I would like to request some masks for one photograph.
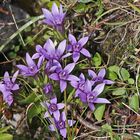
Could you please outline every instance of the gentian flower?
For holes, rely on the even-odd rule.
[[[39,62],[36,66],[36,64],[28,53],[26,53],[26,58],[27,66],[23,65],[17,65],[17,66],[20,70],[21,74],[24,76],[35,76],[38,72],[40,67],[40,63]]]
[[[47,107],[49,112],[48,114],[48,112],[46,112],[44,116],[45,118],[49,117],[49,114],[50,112],[50,115],[54,114],[53,115],[56,120],[59,120],[60,114],[59,110],[64,108],[65,104],[61,103],[57,103],[57,98],[56,97],[52,99],[51,99],[49,104],[46,100],[45,104]]]
[[[11,80],[8,72],[5,72],[4,77],[2,82],[0,82],[0,90],[3,94],[3,97],[6,103],[8,103],[9,107],[12,103],[13,101],[13,96],[12,95],[13,93],[11,92],[18,90],[19,89],[19,85],[15,83],[16,79],[18,75],[19,71],[15,72]]]
[[[95,84],[100,83],[104,83],[108,85],[110,85],[114,83],[114,82],[110,80],[104,79],[106,72],[107,71],[103,68],[104,69],[101,69],[98,73],[97,75],[94,71],[90,70],[88,70],[88,73],[91,78],[92,84],[94,84],[97,83]]]
[[[81,73],[79,77],[79,81],[73,81],[75,80],[71,81],[71,85],[76,89],[75,96],[76,98],[79,94],[79,92],[80,94],[82,90],[83,92],[85,88],[85,84],[86,80],[85,77],[83,73]]]
[[[53,85],[49,83],[45,85],[44,84],[43,91],[44,91],[46,95],[50,93],[52,93],[53,87],[51,86]]]
[[[55,127],[54,124],[49,125],[49,129],[52,131],[55,131],[55,128],[57,128],[62,136],[65,138],[66,138],[67,133],[66,126],[67,128],[66,123],[66,117],[65,112],[62,112],[58,120],[57,121],[54,117]],[[68,124],[70,127],[73,126],[73,123],[74,125],[76,121],[72,120],[68,120]]]
[[[66,40],[61,41],[56,49],[55,46],[51,39],[48,39],[46,43],[45,44],[46,51],[47,51],[45,55],[45,58],[50,61],[51,60],[55,60],[60,61],[60,60],[65,58],[71,55],[71,53],[67,53],[66,55],[63,55],[66,47]]]
[[[42,8],[43,13],[45,17],[44,23],[49,24],[47,25],[51,26],[57,30],[61,32],[63,32],[63,28],[64,18],[66,13],[63,13],[62,5],[60,3],[60,8],[59,10],[56,4],[57,3],[53,3],[52,7],[52,11],[51,12],[48,10],[44,8]]]
[[[88,80],[87,79],[85,86],[85,90],[86,91],[82,92],[78,95],[83,103],[87,103],[89,107],[93,112],[95,108],[94,104],[99,103],[110,103],[107,99],[103,98],[98,98],[98,97],[102,92],[104,89],[105,84],[104,83],[97,85],[92,91],[92,85],[90,81]]]
[[[76,62],[78,61],[80,57],[80,53],[81,53],[85,56],[89,58],[91,57],[91,56],[88,50],[82,47],[87,43],[87,42],[89,38],[88,37],[84,37],[82,38],[77,42],[75,37],[71,34],[70,33],[68,37],[69,39],[70,45],[68,45],[67,50],[71,52],[72,52],[73,57],[73,61]]]
[[[75,76],[70,74],[73,69],[74,69],[75,65],[75,63],[71,63],[69,64],[63,69],[61,67],[57,68],[56,72],[51,74],[50,76],[49,74],[49,78],[53,80],[56,80],[60,82],[60,87],[62,93],[66,88],[67,86],[67,81],[74,81],[72,80],[77,81],[80,79]]]

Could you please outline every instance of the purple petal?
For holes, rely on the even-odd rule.
[[[7,73],[6,71],[4,74],[4,81],[6,82],[10,82],[11,81],[9,75],[8,71]]]
[[[44,117],[45,118],[51,117],[49,116],[51,115],[47,112],[49,111],[45,112]]]
[[[50,11],[44,8],[42,8],[42,11],[44,15],[48,22],[49,21],[51,22],[49,24],[52,25],[52,22],[51,21],[53,20],[53,17]]]
[[[67,82],[63,80],[60,80],[60,89],[62,93],[66,88],[67,86]]]
[[[99,77],[105,78],[104,77],[106,73],[106,70],[105,69],[101,69],[98,74],[98,78]]]
[[[54,117],[56,121],[59,121],[60,117],[60,113],[58,109],[57,111],[53,112]]]
[[[19,70],[15,72],[12,78],[12,82],[14,83],[19,73]]]
[[[90,70],[88,70],[88,74],[92,79],[97,77],[96,73],[94,71]]]
[[[94,101],[94,103],[110,103],[107,99],[103,98],[96,98]]]
[[[79,96],[81,101],[85,103],[87,102],[87,97],[85,93],[81,92],[78,96]]]
[[[8,103],[8,104],[10,107],[13,102],[13,98],[12,95],[9,94],[9,95],[4,98],[5,102]]]
[[[68,74],[74,69],[75,65],[75,63],[71,63],[67,65],[64,69],[65,72],[66,70]]]
[[[64,129],[60,129],[60,133],[65,139],[66,137],[66,132],[67,134],[66,129],[65,127]]]
[[[52,73],[54,74],[49,75],[49,78],[53,80],[59,80],[58,74],[56,73]]]
[[[61,59],[67,58],[68,57],[72,55],[71,53],[66,53],[68,54],[63,55]]]
[[[76,122],[75,120],[68,120],[68,123],[70,127],[74,125]]]
[[[58,13],[63,14],[63,9],[61,3],[60,6],[60,12]]]
[[[17,84],[15,84],[12,89],[14,92],[14,90],[18,90],[19,89],[19,85]]]
[[[26,61],[29,67],[31,66],[35,66],[36,64],[35,63],[30,56],[29,53],[26,53]]]
[[[95,108],[94,104],[90,103],[88,103],[89,108],[93,111],[95,110]]]
[[[52,12],[53,16],[57,16],[59,13],[58,7],[55,2],[54,4],[53,2],[52,8]]]
[[[32,59],[36,59],[40,57],[40,54],[39,53],[35,53],[32,57]]]
[[[85,82],[84,91],[89,92],[91,92],[92,86],[91,82],[88,80]]]
[[[114,84],[116,82],[109,80],[103,80],[103,84],[104,83],[108,85]]]
[[[24,65],[16,65],[18,69],[19,68],[21,71],[28,72],[28,67]]]
[[[49,130],[51,131],[55,131],[55,128],[53,124],[52,124],[48,126]]]
[[[81,73],[79,77],[81,81],[82,80],[85,81],[85,77],[83,73]]]
[[[87,42],[89,38],[90,37],[85,37],[81,38],[78,42],[81,46],[84,46]]]
[[[64,111],[61,113],[61,115],[62,121],[66,121],[66,115]]]
[[[75,93],[75,97],[76,97],[80,96],[78,95],[81,94],[81,90],[77,89]]]
[[[98,96],[104,89],[105,84],[103,83],[98,85],[93,89],[93,93],[97,94],[94,96]]]
[[[91,55],[88,50],[87,50],[84,48],[83,47],[81,51],[80,51],[83,55],[87,57],[91,57]]]
[[[69,75],[67,79],[67,80],[72,81],[79,81],[79,78],[73,75]]]
[[[38,61],[37,66],[39,68],[40,68],[44,60],[44,56],[41,56]]]
[[[57,98],[55,97],[56,98],[52,98],[50,101],[51,104],[57,104]]]
[[[60,42],[59,46],[58,46],[57,50],[61,56],[64,52],[66,47],[66,40],[62,40],[64,41]]]
[[[40,53],[41,49],[42,51],[42,46],[40,45],[36,45],[36,51]]]
[[[60,109],[64,108],[65,104],[63,103],[58,103],[57,105],[58,109]]]
[[[70,83],[72,87],[76,88],[77,90],[78,86],[78,82],[76,81],[71,81]]]
[[[76,62],[78,61],[80,57],[80,53],[78,52],[73,52],[73,56],[71,57],[73,57],[73,61]]]
[[[3,92],[5,91],[5,85],[4,84],[0,84],[0,91]]]
[[[72,52],[72,45],[68,45],[66,48],[66,50],[70,52],[71,50]]]
[[[77,43],[76,38],[71,34],[68,35],[69,42],[73,45]]]
[[[44,48],[47,50],[50,55],[54,53],[55,51],[55,46],[51,39],[48,39],[46,43],[44,44]]]

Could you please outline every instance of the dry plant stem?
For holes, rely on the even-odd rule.
[[[136,84],[137,95],[139,96],[138,81],[138,80],[140,72],[140,63],[137,68],[136,81],[135,85]]]

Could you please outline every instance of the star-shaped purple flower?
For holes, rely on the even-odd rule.
[[[26,58],[27,66],[23,65],[17,65],[17,69],[18,67],[20,71],[23,76],[34,76],[38,73],[40,66],[39,62],[36,66],[36,64],[28,53],[26,53]]]
[[[63,32],[63,28],[64,18],[66,13],[63,13],[62,5],[60,3],[60,9],[58,9],[58,5],[57,7],[56,3],[53,3],[52,7],[52,11],[51,12],[48,10],[44,8],[42,8],[43,13],[45,17],[44,23],[49,24],[47,25],[51,26],[57,30],[61,32]]]
[[[49,129],[52,131],[56,131],[55,128],[57,128],[62,136],[65,138],[66,138],[67,134],[66,126],[67,128],[66,123],[66,117],[65,112],[62,112],[58,120],[57,120],[54,118],[55,127],[54,124],[49,125]],[[72,120],[68,120],[68,124],[70,127],[74,125],[76,121]]]
[[[43,90],[46,95],[50,93],[52,93],[53,87],[51,86],[53,85],[49,83],[45,85],[44,84]]]
[[[53,115],[56,120],[59,120],[60,116],[60,114],[59,110],[64,108],[65,104],[61,103],[57,103],[57,98],[56,97],[52,99],[51,99],[49,104],[47,101],[45,103],[47,107],[50,114],[50,115],[54,114]],[[49,115],[47,111],[44,116],[45,118],[49,117]]]
[[[90,81],[88,79],[85,84],[85,90],[86,91],[82,92],[78,95],[83,103],[87,103],[91,110],[94,111],[95,107],[94,104],[99,103],[110,103],[107,99],[103,98],[98,98],[98,97],[102,92],[104,89],[105,84],[104,83],[97,85],[92,91],[92,85]]]
[[[50,76],[49,74],[49,78],[53,80],[56,80],[60,82],[60,87],[62,93],[66,88],[67,86],[67,81],[78,81],[79,79],[79,78],[75,76],[70,74],[73,69],[74,69],[75,65],[75,63],[72,63],[68,64],[63,70],[61,67],[57,68],[56,72],[51,74]]]
[[[79,81],[73,81],[75,80],[71,81],[71,85],[76,89],[75,96],[76,98],[79,94],[79,92],[80,94],[82,90],[83,92],[85,88],[85,84],[86,80],[85,77],[83,73],[81,73],[79,77]]]
[[[66,53],[68,54],[63,55],[66,48],[66,40],[61,41],[58,46],[57,49],[51,39],[48,39],[46,43],[45,44],[45,48],[47,52],[46,51],[45,58],[50,61],[51,60],[55,60],[59,61],[71,55],[71,53]]]
[[[110,85],[114,83],[113,81],[106,79],[104,79],[106,72],[107,71],[103,68],[104,69],[101,69],[98,73],[97,75],[94,71],[90,70],[88,70],[88,74],[91,78],[91,79],[92,84],[96,84],[95,83],[97,84],[100,83],[104,83],[108,85]]]
[[[82,38],[77,42],[75,37],[71,34],[70,33],[68,37],[69,39],[70,45],[68,45],[67,50],[71,52],[72,52],[73,61],[76,62],[78,61],[80,57],[80,53],[81,53],[85,56],[89,58],[91,57],[91,56],[88,50],[82,47],[87,43],[87,42],[89,38],[88,37],[84,37]]]
[[[4,77],[2,82],[0,82],[0,90],[3,94],[3,99],[4,99],[7,104],[8,102],[9,107],[12,103],[13,101],[13,96],[12,95],[13,93],[11,92],[18,90],[19,89],[19,85],[15,83],[16,79],[18,75],[19,71],[15,72],[11,80],[8,72],[5,72]]]

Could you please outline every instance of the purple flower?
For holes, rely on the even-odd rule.
[[[11,80],[8,72],[5,72],[3,81],[1,82],[0,83],[0,90],[3,94],[3,97],[6,103],[8,103],[9,107],[11,105],[13,101],[12,92],[13,91],[15,91],[19,89],[19,85],[15,83],[16,79],[18,75],[19,71],[15,72]]]
[[[49,83],[45,85],[43,89],[43,90],[47,96],[48,93],[52,93],[52,89],[53,91],[52,87],[53,89],[52,84],[49,84]]]
[[[43,13],[45,17],[44,23],[45,23],[51,26],[57,30],[61,32],[63,32],[63,26],[64,18],[66,13],[63,13],[62,5],[60,3],[60,11],[58,8],[56,4],[57,3],[53,3],[52,7],[52,11],[51,12],[48,10],[44,8],[42,8]]]
[[[45,44],[43,48],[41,45],[37,45],[36,48],[36,52],[38,53],[35,53],[32,57],[32,59],[36,59],[39,58],[39,63],[38,61],[39,64],[39,68],[44,61],[45,59],[46,50],[47,51],[45,46],[46,46]]]
[[[20,70],[21,74],[24,76],[35,76],[38,72],[40,67],[40,63],[39,62],[36,66],[36,64],[27,52],[26,54],[26,58],[27,66],[23,65],[17,65],[17,66]]]
[[[69,38],[70,45],[68,45],[67,50],[71,52],[72,52],[73,56],[73,61],[76,62],[78,61],[80,57],[80,53],[81,53],[85,56],[89,58],[90,56],[91,58],[91,56],[88,50],[82,47],[87,43],[87,42],[89,38],[88,37],[84,37],[82,38],[77,42],[75,37],[71,34],[70,33],[68,38]]]
[[[62,136],[63,136],[65,139],[67,134],[66,125],[66,117],[65,112],[62,112],[58,120],[57,121],[54,117],[55,127],[54,124],[49,125],[49,128],[51,131],[55,131],[55,128],[57,128]],[[72,120],[68,120],[68,123],[70,127],[74,124],[75,124],[76,121]]]
[[[80,93],[82,92],[80,91],[84,91],[85,87],[85,81],[86,83],[85,77],[83,73],[81,73],[79,77],[79,81],[73,81],[75,80],[71,81],[71,85],[76,89],[75,96],[76,98],[79,94]]]
[[[90,70],[88,70],[88,73],[91,78],[92,84],[94,84],[97,83],[95,84],[100,83],[104,83],[108,85],[110,85],[114,83],[114,82],[110,80],[104,79],[106,72],[106,70],[105,69],[101,69],[98,73],[97,75],[94,71]]]
[[[57,105],[57,98],[56,97],[52,99],[51,98],[50,103],[46,102],[45,103],[47,107],[50,114],[52,115],[53,113],[54,118],[57,120],[59,120],[60,114],[59,109],[63,109],[65,105],[62,103],[58,103]],[[47,111],[44,116],[45,118],[48,117],[49,117],[49,115]]]
[[[75,76],[70,74],[73,69],[74,69],[75,65],[75,63],[71,63],[69,64],[63,69],[61,67],[57,68],[56,72],[51,74],[49,77],[49,78],[53,80],[57,80],[60,81],[60,88],[62,93],[66,88],[67,86],[67,81],[74,81],[72,80],[77,81],[80,79]]]
[[[65,58],[71,55],[72,54],[68,53],[65,55],[63,55],[66,48],[66,40],[64,40],[61,42],[59,44],[57,48],[58,49],[56,49],[54,44],[51,39],[48,39],[46,43],[45,44],[46,51],[47,51],[45,55],[46,59],[50,61],[51,60],[55,60],[60,61],[60,60]]]
[[[88,80],[87,79],[85,86],[85,91],[80,93],[79,95],[78,95],[83,103],[87,103],[91,110],[94,111],[95,107],[94,104],[97,103],[110,103],[107,99],[103,98],[98,98],[99,94],[101,94],[104,89],[105,84],[104,83],[97,85],[92,91],[92,85],[90,81]]]

